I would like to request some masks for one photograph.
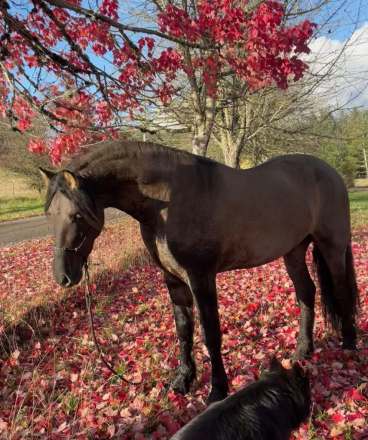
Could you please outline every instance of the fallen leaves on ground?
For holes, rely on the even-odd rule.
[[[207,353],[202,343],[197,323],[195,342],[195,353],[199,376],[187,396],[182,396],[172,391],[170,385],[178,365],[178,348],[171,305],[160,271],[150,263],[142,245],[136,223],[127,222],[110,225],[99,238],[92,256],[94,267],[94,312],[97,337],[106,358],[118,372],[139,385],[126,385],[110,373],[98,359],[92,340],[85,309],[83,284],[71,291],[56,287],[51,275],[52,241],[47,239],[0,249],[0,336],[2,343],[0,362],[0,439],[28,438],[69,439],[101,438],[134,439],[168,439],[182,426],[206,408],[204,402],[209,392],[210,370]],[[299,314],[293,286],[280,260],[259,268],[229,272],[218,275],[219,306],[223,336],[224,361],[232,392],[254,381],[267,369],[273,352],[288,366],[291,352],[295,349],[299,325]],[[315,330],[315,354],[305,364],[311,374],[313,402],[311,421],[294,434],[293,439],[363,440],[368,438],[368,319],[368,229],[355,234],[353,249],[362,302],[359,337],[359,352],[353,353],[340,351],[341,337],[325,328],[318,303]]]

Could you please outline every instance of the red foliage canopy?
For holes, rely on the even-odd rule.
[[[23,132],[31,127],[33,118],[44,117],[53,129],[53,134],[47,141],[36,138],[30,142],[30,151],[42,153],[48,151],[55,163],[59,161],[63,152],[71,154],[83,145],[118,136],[120,129],[144,111],[142,103],[148,105],[160,101],[164,104],[176,94],[179,82],[176,75],[201,76],[210,96],[216,97],[216,89],[222,75],[235,74],[247,82],[250,89],[256,89],[274,82],[283,90],[288,86],[288,79],[299,80],[308,66],[297,55],[309,52],[307,43],[313,32],[314,24],[305,21],[294,27],[283,26],[284,10],[282,4],[275,1],[266,1],[253,10],[248,10],[247,0],[204,0],[192,11],[171,5],[153,15],[150,26],[141,28],[126,24],[133,19],[120,11],[118,0],[102,0],[95,11],[87,9],[83,0],[32,0],[25,7],[9,1],[0,1],[0,83],[2,98],[0,110],[11,122],[13,127]],[[190,63],[184,54],[191,50]]]

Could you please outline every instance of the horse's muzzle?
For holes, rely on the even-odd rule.
[[[82,277],[83,263],[83,259],[78,256],[72,256],[75,258],[72,258],[68,255],[66,259],[54,258],[53,271],[53,277],[57,284],[63,287],[68,288],[72,287],[76,285],[80,282]]]
[[[73,285],[71,280],[70,279],[67,275],[62,275],[61,279],[59,284],[63,287],[71,287]]]

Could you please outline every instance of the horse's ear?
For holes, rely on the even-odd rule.
[[[46,187],[48,187],[51,179],[55,176],[55,173],[52,172],[44,169],[43,168],[39,168],[39,171],[45,183]]]
[[[68,184],[72,190],[78,188],[78,181],[76,177],[71,173],[68,171],[64,171],[63,174],[65,180]]]
[[[280,362],[277,359],[275,355],[272,355],[272,357],[269,371],[272,372],[279,371],[283,371],[284,369],[284,368]]]

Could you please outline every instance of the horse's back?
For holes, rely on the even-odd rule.
[[[325,191],[330,188],[334,191],[347,193],[343,180],[337,171],[323,160],[313,156],[302,154],[293,154],[291,155],[285,155],[276,157],[269,160],[260,165],[245,171],[251,171],[255,174],[272,176],[277,178],[281,181],[282,178],[287,179],[292,184],[300,187],[304,190],[309,186],[320,191]]]
[[[349,242],[351,237],[350,212],[350,208],[348,192],[345,184],[342,178],[337,171],[325,162],[315,157],[310,157],[309,161],[313,171],[316,203],[318,204],[318,212],[313,230],[311,234],[314,240],[318,243],[324,242],[325,244],[334,248],[345,249]]]
[[[219,180],[224,184],[219,191],[219,199],[223,202],[222,209],[217,208],[218,221],[223,232],[222,271],[238,267],[252,267],[269,262],[289,252],[308,236],[321,237],[326,240],[340,240],[347,243],[350,236],[350,223],[348,194],[342,178],[332,167],[322,160],[308,155],[297,154],[277,157],[259,166],[246,170],[236,171],[228,168],[219,170],[223,175]]]
[[[182,173],[176,176],[176,182],[172,187],[171,198],[166,225],[166,231],[169,245],[177,261],[183,266],[188,265],[214,267],[219,271],[256,266],[272,261],[289,252],[309,235],[321,235],[329,237],[338,233],[348,237],[350,233],[349,204],[346,188],[339,174],[325,162],[312,156],[298,154],[277,157],[256,167],[246,170],[235,170],[217,163],[198,160],[196,168],[184,168]]]
[[[279,158],[271,159],[268,164],[278,170],[277,172],[283,173],[292,183],[302,191],[304,196],[311,205],[314,212],[312,235],[323,235],[327,237],[333,235],[336,237],[342,234],[345,238],[350,236],[350,220],[349,199],[347,190],[344,181],[337,171],[321,159],[307,155],[298,154],[298,155],[283,156]]]
[[[254,187],[260,186],[266,190],[269,194],[281,192],[285,199],[297,195],[301,204],[308,206],[313,218],[313,222],[318,223],[326,217],[337,215],[349,216],[349,202],[347,190],[344,181],[337,171],[324,161],[313,156],[301,154],[295,154],[276,157],[259,166],[245,171],[248,175],[245,180]]]

